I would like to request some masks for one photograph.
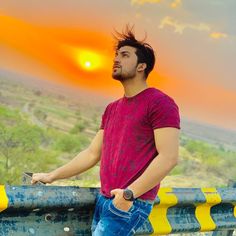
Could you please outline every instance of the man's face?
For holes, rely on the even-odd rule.
[[[112,77],[117,80],[122,81],[134,78],[136,74],[137,65],[137,61],[138,59],[136,53],[136,48],[129,46],[124,46],[117,50],[115,55],[113,67],[112,72]]]

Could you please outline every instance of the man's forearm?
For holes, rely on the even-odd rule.
[[[166,158],[161,154],[160,154],[155,158],[154,158],[142,175],[130,185],[127,187],[132,190],[134,194],[135,199],[136,198],[140,196],[154,187],[171,171],[177,163],[177,158],[168,159]]]
[[[89,149],[85,149],[85,150],[81,152],[76,156],[69,162],[63,166],[49,173],[51,177],[52,181],[54,181],[60,179],[68,178],[81,173],[89,169],[95,165],[99,160],[99,158],[94,157],[92,153],[92,152],[89,151]]]

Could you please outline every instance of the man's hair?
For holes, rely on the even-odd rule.
[[[137,64],[138,63],[146,63],[147,66],[144,72],[145,74],[146,79],[151,71],[152,71],[155,64],[155,56],[153,48],[147,43],[144,42],[146,38],[146,36],[143,41],[139,41],[135,38],[134,29],[133,31],[134,26],[131,27],[127,24],[124,32],[120,33],[115,30],[115,35],[113,34],[117,42],[115,46],[116,51],[120,49],[121,47],[126,46],[130,46],[136,48],[136,53],[138,60]]]

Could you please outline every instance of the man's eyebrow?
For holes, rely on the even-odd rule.
[[[124,54],[126,53],[129,54],[131,53],[128,51],[122,51],[119,53]]]
[[[130,55],[130,52],[128,51],[121,51],[117,50],[115,53],[115,55],[118,55],[119,53],[123,55],[126,54]]]

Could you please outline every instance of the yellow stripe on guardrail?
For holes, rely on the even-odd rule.
[[[201,231],[207,231],[214,230],[216,227],[216,225],[212,218],[210,213],[211,207],[220,203],[221,201],[221,197],[219,193],[217,192],[216,188],[201,188],[202,191],[206,199],[206,201],[205,203],[201,203],[196,205],[196,210],[195,214],[197,219],[198,220],[201,227]]]
[[[0,185],[0,212],[6,209],[8,205],[8,198],[6,194],[5,187],[4,185]]]
[[[175,194],[173,193],[172,188],[160,188],[158,194],[158,196],[160,200],[160,204],[157,205],[155,204],[152,210],[150,216],[149,214],[149,219],[152,225],[154,231],[153,234],[167,234],[171,232],[172,230],[172,228],[168,220],[167,216],[167,212],[168,208],[177,204],[178,200]]]
[[[236,204],[234,204],[234,216],[236,219]]]

